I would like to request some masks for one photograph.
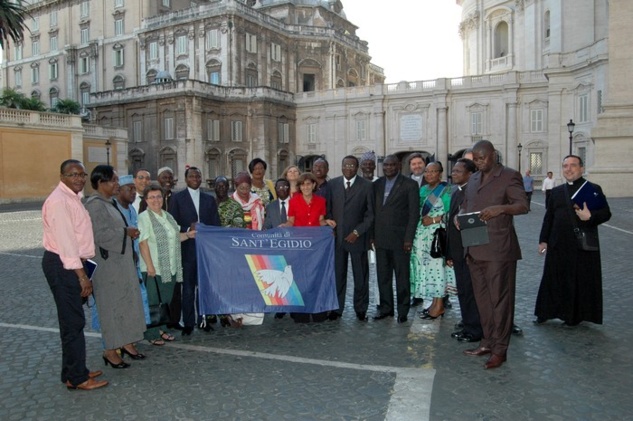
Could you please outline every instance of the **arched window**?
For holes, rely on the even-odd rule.
[[[82,82],[80,86],[81,100],[81,105],[84,106],[84,107],[90,103],[90,84],[86,82]]]
[[[248,87],[254,87],[258,86],[258,73],[256,65],[252,63],[250,63],[247,67],[245,75],[245,80],[247,88]]]
[[[150,69],[146,74],[146,82],[148,85],[153,83],[155,80],[157,73],[157,71],[153,69]]]
[[[115,90],[120,89],[124,89],[125,87],[125,81],[123,76],[119,75],[118,75],[113,78],[113,86]]]
[[[494,31],[494,58],[499,58],[507,56],[508,52],[509,41],[509,37],[508,24],[504,21],[499,22]]]
[[[189,78],[189,74],[190,70],[188,66],[182,64],[178,66],[177,65],[175,72],[176,80],[185,80]]]
[[[41,94],[39,90],[33,90],[31,93],[31,98],[40,100],[39,99],[41,98]]]
[[[278,71],[274,71],[272,77],[271,75],[271,80],[270,84],[271,88],[275,89],[282,90],[282,80],[281,73]]]
[[[164,147],[160,152],[160,167],[166,166],[170,168],[174,171],[174,174],[178,174],[177,163],[177,153],[173,148],[169,147]]]
[[[358,73],[353,69],[349,69],[347,77],[348,81],[347,86],[350,87],[358,86],[359,84],[359,80]]]
[[[211,179],[214,179],[220,175],[222,175],[221,162],[221,152],[217,148],[214,148],[207,150],[206,155],[208,177]]]
[[[245,150],[239,149],[235,149],[229,152],[229,161],[231,176],[233,180],[239,172],[247,171],[247,167],[246,162],[247,154]]]
[[[55,107],[55,106],[59,100],[59,92],[58,88],[54,87],[53,87],[49,89],[50,108]]]
[[[208,82],[212,84],[221,85],[221,63],[217,60],[209,60],[206,65],[206,69],[208,77]]]

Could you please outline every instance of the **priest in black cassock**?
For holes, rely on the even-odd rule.
[[[610,220],[611,213],[605,198],[603,208],[590,210],[585,204],[582,208],[572,202],[571,197],[586,181],[583,177],[584,167],[581,157],[570,155],[563,160],[563,175],[567,182],[552,189],[539,239],[539,253],[545,254],[545,265],[535,307],[536,325],[555,318],[562,319],[567,326],[574,326],[584,321],[602,324],[603,307],[602,302],[602,279],[600,251],[579,250],[574,228],[580,228],[597,239],[598,225]],[[603,194],[600,186],[593,184],[593,188],[601,195]]]

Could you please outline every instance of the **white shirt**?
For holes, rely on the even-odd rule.
[[[542,191],[551,190],[554,186],[555,188],[555,182],[553,178],[551,179],[548,177],[544,179],[542,185]]]
[[[194,204],[195,209],[198,216],[198,221],[200,220],[199,215],[200,192],[200,190],[198,189],[195,190],[188,187],[187,188]]]
[[[280,199],[279,200],[279,206],[280,214],[281,216],[282,204],[283,203],[285,203],[286,216],[288,215],[290,199],[290,197],[289,197],[284,200]]]
[[[352,179],[348,180],[344,177],[344,188],[347,188],[348,184],[347,185],[348,181],[350,183],[349,185],[350,189],[353,185],[357,176],[354,176]]]

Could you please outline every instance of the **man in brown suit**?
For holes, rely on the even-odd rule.
[[[463,351],[467,355],[478,356],[492,354],[484,366],[485,369],[498,368],[505,360],[513,324],[517,260],[521,259],[521,251],[513,224],[513,216],[528,213],[528,205],[520,173],[497,162],[497,155],[491,142],[482,139],[473,146],[473,159],[479,171],[472,175],[465,191],[465,198],[461,208],[461,213],[480,212],[479,218],[487,223],[489,240],[487,244],[468,247],[465,252],[472,279],[473,287],[483,331],[483,338],[478,348]]]

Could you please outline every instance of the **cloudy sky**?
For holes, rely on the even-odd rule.
[[[443,77],[457,77],[462,75],[462,46],[458,31],[458,25],[461,19],[461,9],[454,0],[342,0],[347,19],[358,27],[357,35],[369,43],[369,53],[372,57],[372,62],[384,69],[388,83],[396,83],[403,80],[412,81],[427,80]]]

